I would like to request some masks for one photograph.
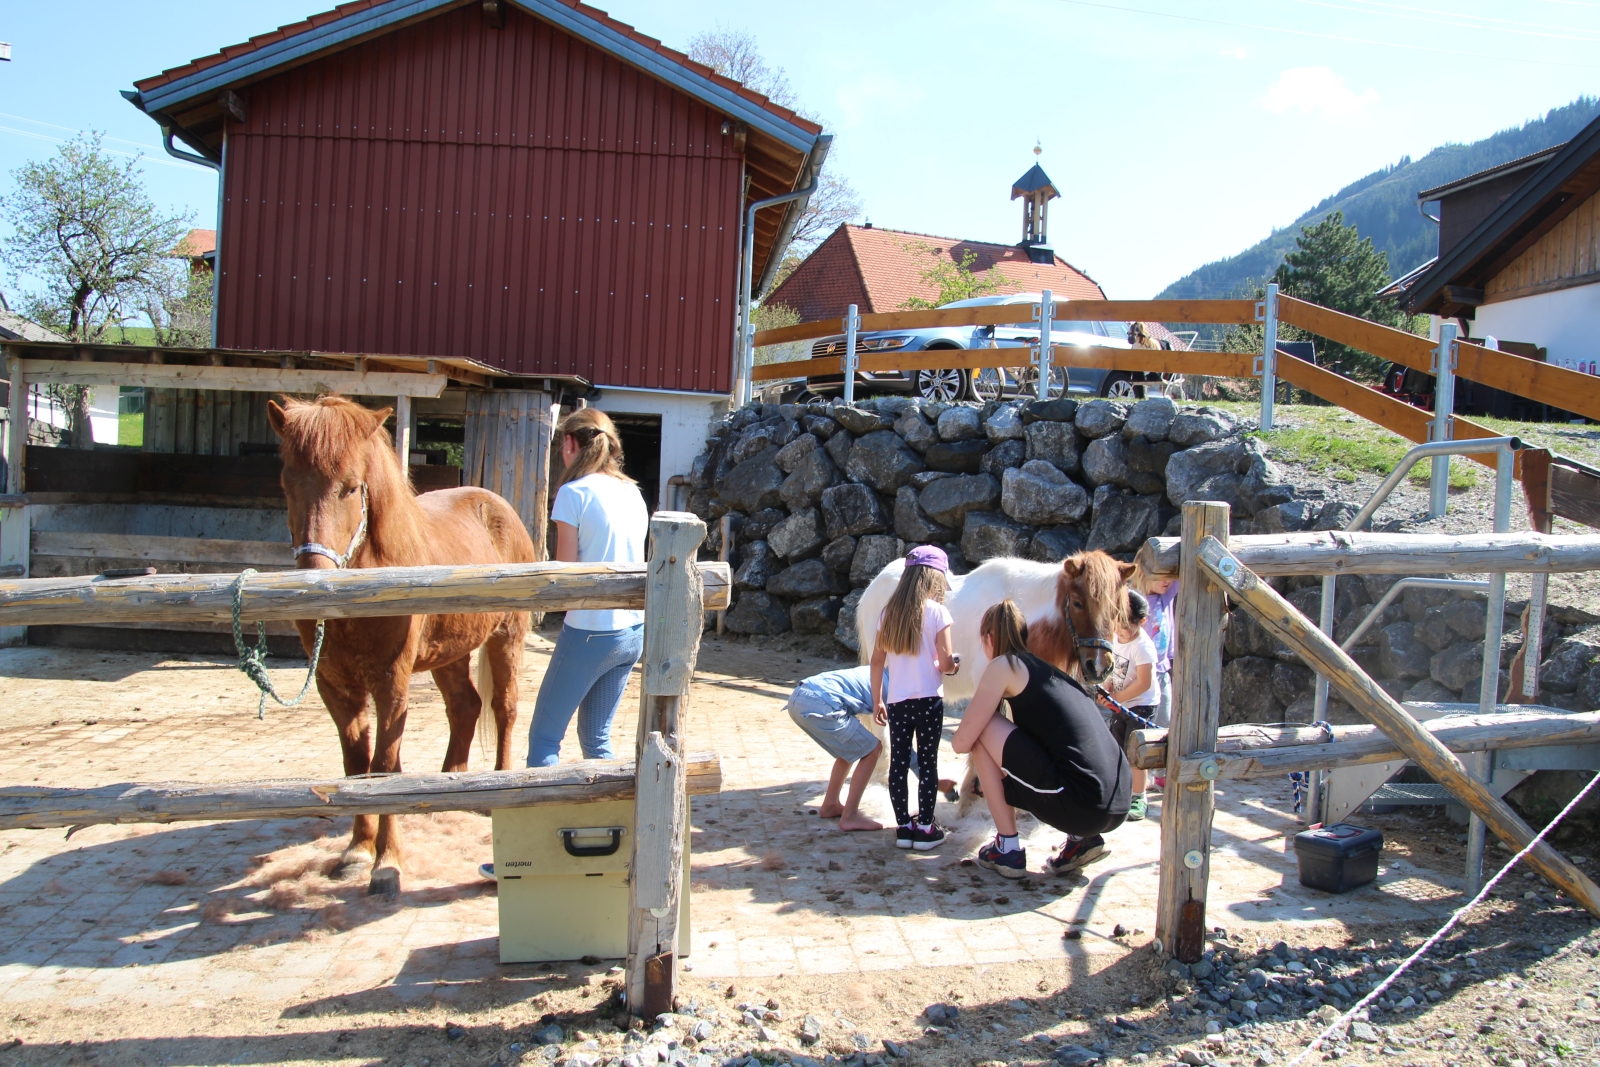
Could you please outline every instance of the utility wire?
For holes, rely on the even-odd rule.
[[[1349,0],[1349,2],[1372,8],[1384,8],[1402,11],[1470,19],[1479,22],[1518,26],[1534,29],[1548,30],[1556,32],[1564,32],[1564,28],[1545,24],[1525,22],[1457,11],[1448,11],[1417,7],[1380,0]],[[1583,3],[1576,5],[1587,8],[1600,8],[1600,4]]]
[[[1352,7],[1326,0],[1287,0],[1293,3],[1339,11],[1437,25],[1441,24],[1459,29],[1474,30],[1491,29],[1495,32],[1546,39],[1554,39],[1594,44],[1600,38],[1576,35],[1574,31],[1545,27],[1546,32],[1537,32],[1532,29],[1516,29],[1512,26],[1532,26],[1508,20],[1452,21],[1442,20],[1471,19],[1476,17],[1457,13],[1410,8],[1393,11],[1376,8]],[[1493,21],[1507,25],[1491,27],[1481,24],[1485,21]],[[1399,5],[1382,5],[1388,7]]]
[[[196,165],[183,162],[179,160],[103,147],[102,151],[123,157],[196,171],[203,171],[207,169]],[[62,144],[70,143],[66,139],[6,126],[0,125],[1,132]]]
[[[1508,62],[1587,69],[1600,69],[1600,65],[1559,61],[1545,57],[1536,59],[1504,55],[1467,52],[1387,41],[1361,38],[1261,24],[1240,22],[1123,6],[1118,4],[1094,2],[1090,0],[1057,0],[1062,3],[1129,14],[1139,14],[1203,24],[1270,32],[1302,37],[1323,39],[1347,43],[1376,46],[1441,55],[1450,55],[1501,63]]]

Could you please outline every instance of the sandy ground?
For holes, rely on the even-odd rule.
[[[610,1061],[630,1049],[617,1025],[615,960],[501,966],[495,888],[475,874],[488,852],[489,819],[469,813],[406,818],[407,876],[397,902],[366,897],[364,880],[338,881],[331,871],[349,824],[319,820],[196,823],[0,833],[0,1064],[205,1064],[238,1063],[453,1065]],[[681,1059],[698,1064],[801,1056],[800,1024],[813,1014],[823,1035],[803,1056],[886,1057],[886,1039],[916,1064],[1043,1062],[1056,1042],[1102,1043],[1110,1060],[1168,1062],[1184,1047],[1233,1063],[1265,1063],[1309,1034],[1305,1021],[1229,1027],[1206,1047],[1203,1014],[1172,1015],[1166,997],[1183,992],[1160,973],[1150,947],[1159,834],[1156,818],[1117,831],[1112,857],[1078,877],[1006,881],[962,862],[992,830],[984,817],[940,806],[953,838],[934,854],[899,853],[884,833],[842,835],[814,814],[830,761],[789,722],[782,700],[801,677],[842,664],[805,641],[706,640],[694,693],[688,744],[722,754],[725,792],[693,804],[692,952],[685,967]],[[253,689],[229,663],[202,659],[22,648],[0,651],[0,784],[85,786],[126,781],[212,781],[337,775],[339,759],[330,724],[317,704],[256,717]],[[1220,791],[1210,913],[1220,946],[1245,953],[1281,940],[1306,949],[1378,944],[1432,932],[1456,904],[1461,862],[1458,829],[1431,815],[1375,816],[1389,838],[1378,884],[1337,898],[1300,887],[1287,841],[1297,829],[1285,784],[1267,780]],[[1468,1062],[1501,1037],[1476,1033],[1487,1012],[1505,1013],[1510,980],[1560,1023],[1567,1056],[1595,1063],[1591,1010],[1579,1000],[1594,982],[1589,919],[1520,877],[1514,895],[1472,922],[1483,968],[1429,1009],[1383,1023],[1409,1062]],[[429,679],[414,684],[405,765],[431,770],[444,751],[443,711]],[[526,716],[549,653],[548,634],[532,635],[525,667]],[[960,1025],[931,1030],[924,1008],[941,1001],[961,1007]],[[1034,870],[1059,835],[1024,823]],[[632,738],[636,686],[625,699],[615,736]],[[777,1004],[763,1034],[738,1007]],[[534,1033],[553,1022],[563,1028],[561,1046],[535,1046]],[[1525,1067],[1547,1050],[1536,1044],[1507,1061]],[[867,806],[886,817],[886,795],[874,786]],[[687,1037],[693,1020],[710,1023],[703,1041]],[[1382,1054],[1358,1042],[1348,1057]],[[299,677],[286,663],[279,688]]]

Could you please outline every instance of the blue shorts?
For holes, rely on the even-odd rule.
[[[790,716],[799,727],[833,757],[851,762],[859,760],[872,753],[881,742],[856,716],[812,692],[797,690],[790,698],[787,706]]]

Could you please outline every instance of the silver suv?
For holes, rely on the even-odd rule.
[[[1032,306],[1040,302],[1041,294],[1025,292],[950,302],[943,308],[1018,305],[1016,325],[970,326],[862,332],[857,335],[856,353],[923,352],[996,347],[1026,349],[1038,342],[1039,329],[1032,321]],[[859,396],[887,393],[912,394],[943,402],[971,399],[985,401],[1008,395],[1036,395],[1036,372],[1026,351],[1018,353],[1017,365],[1008,368],[857,371],[856,391]],[[1050,395],[1133,396],[1132,374],[1099,369],[1057,365],[1052,367]],[[1054,345],[1130,348],[1126,324],[1114,322],[1058,321],[1051,326]],[[822,397],[843,394],[844,373],[809,376],[806,391]],[[816,340],[809,355],[813,358],[843,355],[845,338],[842,334]]]

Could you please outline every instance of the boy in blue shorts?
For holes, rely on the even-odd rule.
[[[859,806],[881,752],[882,743],[857,717],[873,714],[869,666],[860,667],[823,673],[805,680],[792,692],[787,708],[794,722],[835,759],[819,814],[824,818],[839,818],[841,831],[870,831],[883,829],[881,824],[859,812]],[[840,794],[852,764],[856,764],[848,795],[841,804]]]

